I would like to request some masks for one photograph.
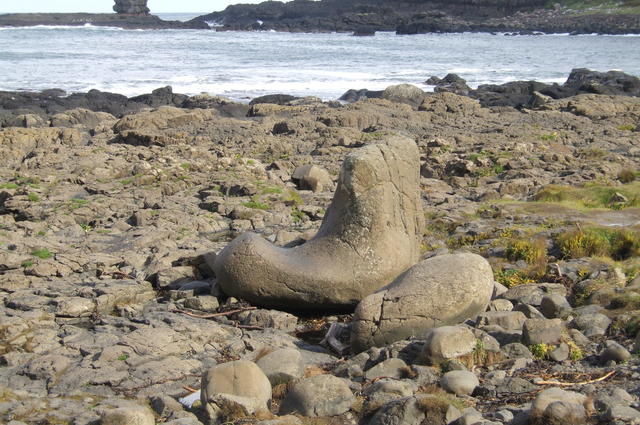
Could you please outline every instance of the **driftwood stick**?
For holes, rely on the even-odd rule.
[[[184,310],[176,309],[171,310],[171,312],[184,314],[191,317],[208,319],[211,318],[228,316],[234,314],[257,309],[257,307],[252,306],[225,312],[202,315],[197,314],[189,312]]]
[[[616,371],[611,371],[601,377],[585,381],[578,382],[574,383],[566,382],[562,382],[553,380],[549,381],[544,380],[536,382],[534,382],[538,385],[550,385],[565,386],[584,385],[602,381],[614,375]]]
[[[248,325],[235,324],[234,326],[237,328],[241,329],[252,330],[264,330],[265,328],[260,326]]]

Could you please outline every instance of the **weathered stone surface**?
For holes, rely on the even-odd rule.
[[[504,329],[514,331],[522,329],[523,325],[526,320],[526,316],[520,311],[489,311],[479,315],[476,321],[476,326],[499,326]]]
[[[540,306],[540,310],[545,317],[550,319],[555,318],[561,318],[569,314],[572,309],[569,303],[565,297],[559,294],[551,294],[543,297]]]
[[[113,8],[114,11],[120,14],[146,14],[150,11],[147,5],[147,0],[115,0],[115,4]]]
[[[398,399],[411,396],[417,391],[418,387],[414,382],[405,380],[404,382],[396,379],[386,378],[382,378],[375,381],[364,389],[363,394],[366,398],[364,408],[366,412],[373,412],[375,411],[385,404]]]
[[[378,410],[369,423],[369,425],[420,425],[425,417],[425,413],[418,405],[418,401],[416,397],[412,396],[399,399],[388,403]]]
[[[616,405],[608,408],[603,416],[604,416],[604,419],[609,421],[620,420],[633,424],[640,423],[640,411],[631,407],[620,405]]]
[[[441,384],[442,388],[457,395],[471,395],[474,389],[479,385],[479,381],[477,377],[473,372],[458,370],[454,370],[444,374],[441,380]]]
[[[351,306],[392,280],[415,262],[418,258],[423,219],[418,184],[419,165],[417,147],[412,140],[401,137],[390,137],[386,142],[364,147],[348,155],[344,160],[334,198],[315,237],[303,244],[292,248],[281,248],[273,246],[256,234],[245,234],[232,241],[217,257],[213,266],[222,289],[229,295],[240,297],[259,305],[304,309],[321,309]]]
[[[472,353],[476,345],[477,341],[475,336],[469,328],[462,326],[442,326],[428,331],[425,337],[425,344],[417,360],[423,364],[436,366],[443,362],[450,360]]]
[[[122,407],[115,409],[110,409],[105,411],[102,416],[102,425],[155,425],[155,419],[151,410],[143,406],[136,406],[134,407]]]
[[[301,377],[304,372],[302,365],[302,357],[300,351],[294,348],[286,348],[284,349],[276,350],[260,358],[256,363],[262,370],[273,385],[285,383]]]
[[[317,375],[310,378],[304,379],[295,384],[289,392],[283,402],[280,409],[280,414],[298,413],[304,416],[316,417],[317,416],[332,416],[342,414],[349,410],[355,399],[347,383],[344,379],[338,378],[331,375]]]
[[[405,103],[417,108],[422,102],[426,94],[419,88],[410,84],[399,84],[397,85],[393,85],[388,87],[382,92],[381,97],[394,102]]]
[[[604,335],[611,323],[611,319],[602,313],[590,313],[586,314],[582,314],[575,318],[571,323],[572,326],[581,331],[582,331],[585,336],[590,337],[597,335]]]
[[[545,344],[556,344],[561,339],[562,333],[565,327],[561,319],[527,319],[524,324],[522,337],[524,345]]]
[[[570,403],[578,409],[577,405],[581,408],[587,399],[585,395],[575,392],[562,390],[562,389],[556,387],[547,389],[539,393],[534,400],[531,407],[531,415],[534,417],[542,417],[545,413],[546,409],[554,402]]]
[[[299,188],[305,190],[311,190],[314,192],[320,192],[331,188],[332,182],[331,178],[328,172],[324,169],[315,165],[309,164],[296,168],[292,176],[292,180],[297,183]]]
[[[237,316],[243,325],[252,326],[257,326],[282,330],[288,332],[294,331],[298,320],[296,316],[288,313],[276,310],[272,310],[258,309],[240,313]]]
[[[493,274],[487,261],[478,255],[465,253],[439,256],[422,261],[400,276],[386,287],[364,299],[358,306],[355,313],[351,336],[352,348],[357,351],[362,351],[369,347],[383,345],[412,336],[419,335],[436,326],[458,323],[485,310],[489,302],[493,289]]]
[[[389,377],[399,379],[405,376],[407,371],[407,365],[403,360],[396,358],[391,358],[381,362],[365,371],[365,378],[369,380],[374,380],[381,377]]]
[[[558,294],[563,296],[566,295],[566,288],[562,285],[558,284],[545,283],[541,284],[535,284],[517,285],[511,288],[502,296],[511,301],[527,304],[538,307],[545,296],[551,294]]]
[[[618,343],[611,340],[605,341],[605,348],[600,354],[600,360],[604,363],[610,361],[614,361],[618,363],[626,361],[631,357],[631,353],[624,347]]]
[[[202,383],[201,401],[211,422],[216,423],[236,414],[241,415],[250,414],[262,409],[266,410],[271,397],[271,385],[268,379],[259,367],[253,362],[241,360],[216,365],[203,374]]]

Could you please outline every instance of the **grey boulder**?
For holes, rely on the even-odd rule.
[[[203,375],[201,389],[201,401],[211,424],[217,423],[254,413],[261,410],[268,410],[268,404],[272,397],[271,385],[268,379],[262,371],[255,363],[244,360],[239,360],[217,365],[211,368]]]
[[[273,386],[291,381],[295,379],[299,378],[303,375],[304,371],[302,363],[302,356],[299,350],[292,348],[284,348],[272,352],[260,358],[256,363],[263,371]]]
[[[479,380],[473,372],[461,370],[453,370],[455,371],[450,371],[444,374],[441,380],[441,385],[444,390],[459,395],[471,395],[476,387],[479,385]]]
[[[233,240],[218,255],[213,266],[221,288],[228,295],[244,299],[255,305],[314,310],[353,307],[363,298],[387,284],[418,261],[424,221],[422,212],[419,184],[419,153],[414,140],[396,136],[378,144],[368,145],[350,153],[343,162],[333,200],[315,237],[301,245],[289,248],[276,247],[256,234],[246,233]]]
[[[444,362],[466,355],[471,354],[476,347],[477,343],[476,337],[470,329],[464,326],[442,326],[428,331],[425,337],[425,343],[418,359],[420,363],[437,366]]]
[[[404,273],[387,286],[362,300],[355,310],[350,342],[354,351],[359,352],[373,346],[383,346],[396,341],[423,334],[433,327],[459,323],[484,311],[490,301],[493,289],[493,274],[489,263],[479,255],[467,253],[436,256],[420,262]]]
[[[584,405],[587,400],[586,396],[576,392],[563,390],[559,388],[549,388],[539,393],[532,403],[531,410],[531,416],[547,423],[561,424],[562,423],[585,423],[586,419],[586,413]]]
[[[286,414],[297,413],[301,415],[309,417],[330,416],[339,415],[348,411],[355,400],[355,398],[345,380],[331,375],[322,374],[314,376],[297,382],[289,392],[285,398],[280,408],[279,414]]]
[[[144,406],[128,406],[124,407],[120,407],[115,409],[109,409],[102,412],[101,419],[101,424],[106,425],[155,425],[155,419],[151,410]]]
[[[332,180],[328,172],[324,169],[315,165],[308,164],[296,168],[292,176],[292,180],[297,184],[300,189],[312,190],[314,192],[321,192],[331,188]]]

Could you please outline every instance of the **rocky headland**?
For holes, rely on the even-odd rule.
[[[366,1],[358,0],[296,0],[289,2],[269,1],[258,4],[240,4],[227,7],[224,11],[216,12],[195,18],[194,22],[214,22],[222,26],[217,30],[269,30],[299,32],[353,32],[357,35],[373,35],[377,31],[394,31],[400,34],[411,34],[441,32],[510,32],[528,34],[536,32],[586,34],[592,33],[613,34],[640,33],[640,15],[638,1],[626,1],[613,4],[590,0],[580,1],[559,1],[550,6],[549,2],[544,0],[529,0],[507,1],[480,0],[476,1],[460,0],[447,1],[435,0]]]
[[[24,13],[0,14],[0,27],[20,27],[44,25],[77,26],[87,25],[116,27],[126,29],[209,29],[210,27],[204,22],[165,21],[154,15],[149,14],[149,9],[147,5],[147,0],[116,0],[113,8],[116,14],[68,13]]]
[[[392,86],[381,92],[349,91],[342,102],[273,94],[244,105],[216,96],[175,94],[169,86],[134,98],[96,91],[68,95],[59,90],[0,93],[0,321],[0,422],[12,424],[357,424],[636,424],[640,422],[640,185],[640,103],[638,78],[621,73],[574,70],[564,85],[521,82],[471,89],[456,75],[429,78],[438,91],[429,94],[412,85]]]

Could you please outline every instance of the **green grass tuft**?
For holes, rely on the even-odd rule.
[[[44,248],[40,249],[34,249],[30,254],[34,256],[41,259],[48,259],[52,257],[53,255],[48,249]]]
[[[515,270],[494,270],[494,276],[495,280],[508,288],[519,285],[525,284],[534,283],[535,280],[530,277],[525,273],[521,271]]]
[[[251,201],[243,202],[242,205],[248,208],[255,209],[263,210],[267,210],[271,207],[268,204],[253,200]]]
[[[557,236],[557,242],[565,258],[600,257],[606,257],[616,260],[623,260],[640,255],[640,231],[636,230],[629,230],[604,227],[594,227],[578,228],[562,233]]]
[[[633,182],[628,184],[617,186],[610,186],[595,184],[591,184],[580,187],[573,187],[553,185],[547,186],[539,191],[533,198],[533,201],[549,203],[559,203],[571,208],[580,209],[602,208],[615,209],[615,210],[632,207],[636,207],[640,206],[640,182]],[[626,201],[620,200],[620,195],[626,198]]]

